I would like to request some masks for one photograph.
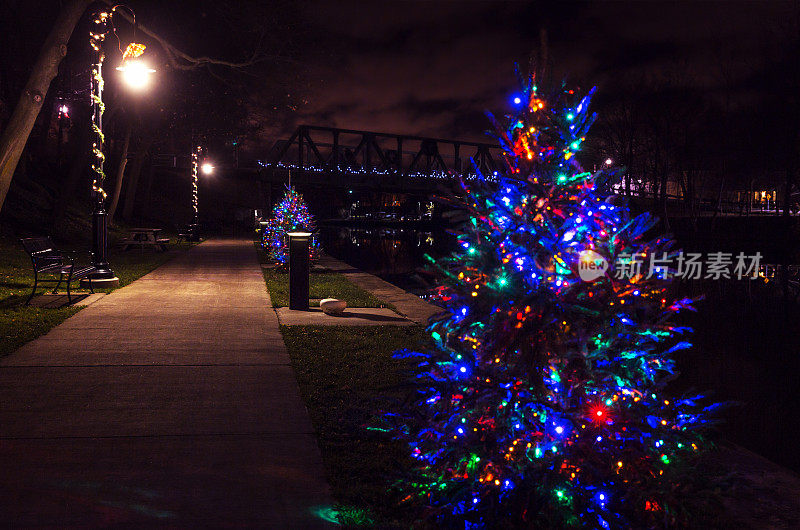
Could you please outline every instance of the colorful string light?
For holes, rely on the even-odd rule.
[[[264,229],[262,237],[262,246],[268,251],[270,255],[280,266],[288,265],[288,238],[287,233],[299,229],[314,233],[316,226],[315,221],[301,195],[292,187],[287,187],[285,195],[273,210],[273,215]],[[312,237],[309,249],[311,260],[316,260],[321,249],[316,238]]]
[[[408,445],[410,456],[418,463],[403,482],[407,502],[418,505],[432,522],[442,527],[611,528],[648,527],[675,523],[676,484],[687,480],[678,470],[694,458],[705,442],[701,433],[714,406],[702,408],[698,397],[665,399],[667,382],[674,377],[674,352],[691,346],[679,337],[690,330],[669,323],[678,311],[691,308],[691,299],[671,300],[668,280],[638,275],[616,279],[613,268],[619,255],[673,255],[669,239],[645,240],[645,234],[656,222],[648,213],[633,217],[625,206],[617,206],[609,185],[619,176],[606,168],[596,173],[583,172],[576,159],[595,116],[587,112],[593,90],[583,97],[563,87],[543,95],[532,78],[514,102],[512,113],[501,120],[493,118],[507,168],[495,183],[462,181],[463,195],[452,202],[467,211],[470,218],[458,235],[459,250],[448,258],[430,261],[440,281],[435,297],[448,312],[428,326],[432,342],[426,351],[396,351],[397,358],[413,359],[416,391],[410,406],[383,413],[380,427]],[[601,274],[585,281],[580,273],[587,262]],[[602,260],[611,265],[604,275],[595,265]]]

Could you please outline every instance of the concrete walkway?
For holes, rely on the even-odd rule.
[[[313,430],[299,393],[252,243],[244,240],[214,240],[201,244],[127,287],[111,293],[0,362],[0,522],[14,526],[97,526],[118,525],[182,527],[235,526],[278,528],[313,528],[327,525],[319,516],[331,503]]]
[[[374,275],[366,273],[328,255],[324,255],[319,259],[319,264],[327,269],[345,275],[347,279],[359,287],[371,293],[380,299],[393,305],[401,315],[418,324],[427,325],[429,318],[443,312],[442,308],[429,303],[414,295]]]

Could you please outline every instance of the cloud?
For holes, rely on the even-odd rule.
[[[643,3],[599,2],[585,4],[525,2],[436,1],[412,2],[359,2],[315,0],[301,4],[308,27],[306,86],[302,104],[266,130],[273,136],[287,136],[299,123],[455,139],[487,141],[485,109],[502,114],[515,87],[514,62],[526,66],[530,52],[538,46],[540,27],[547,27],[555,76],[568,76],[573,83],[599,85],[603,93],[611,93],[646,76],[684,74],[679,81],[697,89],[716,90],[720,84],[719,64],[730,58],[737,79],[750,79],[762,58],[753,44],[780,9],[768,10],[763,3]]]

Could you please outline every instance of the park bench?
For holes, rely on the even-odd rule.
[[[180,228],[177,235],[178,237],[178,241],[199,241],[199,224],[188,224],[190,225],[185,225]]]
[[[56,292],[62,281],[66,281],[68,300],[71,304],[71,281],[87,278],[91,292],[94,293],[90,275],[97,270],[94,266],[76,267],[74,258],[66,256],[60,251],[56,249],[50,237],[39,237],[37,238],[26,238],[20,240],[26,253],[30,256],[33,265],[34,277],[34,283],[32,292],[24,304],[28,305],[34,296],[39,283],[55,283],[54,293]]]

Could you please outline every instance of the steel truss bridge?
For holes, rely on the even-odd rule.
[[[476,166],[484,177],[491,179],[501,167],[501,151],[498,145],[327,127],[303,125],[297,128],[288,140],[276,142],[265,160],[259,162],[264,180],[286,182],[290,171],[292,183],[366,189],[384,189],[392,191],[433,190],[440,181],[461,178],[468,180],[476,178]]]

